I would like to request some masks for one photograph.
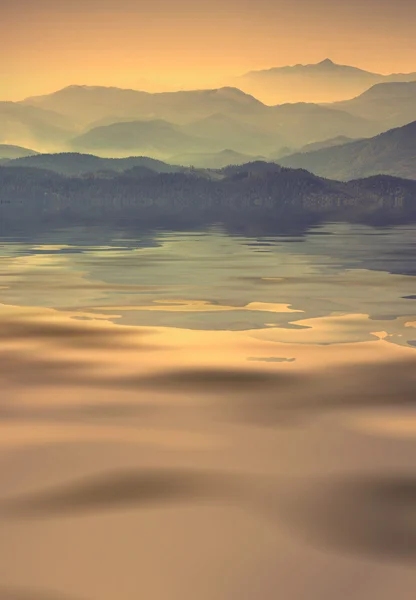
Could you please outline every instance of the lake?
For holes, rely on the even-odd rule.
[[[98,227],[0,233],[0,598],[27,600],[247,599],[386,600],[413,598],[416,580],[416,225],[377,229],[359,224],[329,223],[297,233],[273,235],[230,234],[220,225],[195,232]]]

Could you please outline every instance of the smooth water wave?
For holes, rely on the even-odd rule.
[[[356,599],[408,597],[415,585],[416,533],[416,229],[411,226],[385,229],[338,223],[317,227],[302,235],[230,236],[220,226],[204,231],[132,231],[77,228],[0,237],[0,598],[159,599],[299,598],[347,599],[338,581],[359,581],[365,571],[365,585],[353,594]]]

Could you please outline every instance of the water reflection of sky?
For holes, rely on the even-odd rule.
[[[416,321],[413,296],[416,291],[416,235],[413,227],[379,230],[357,225],[334,224],[314,229],[305,236],[249,238],[229,236],[218,228],[207,232],[148,232],[126,237],[119,232],[104,232],[98,229],[55,232],[36,240],[3,239],[0,248],[0,299],[3,304],[45,307],[103,313],[118,324],[162,326],[206,330],[243,330],[275,328],[274,337],[285,342],[289,339],[322,343],[368,340],[374,332],[385,332],[394,343],[414,345],[416,334],[411,324]],[[310,331],[324,323],[333,324],[331,337],[316,336]],[[345,315],[357,315],[345,325]]]
[[[29,237],[0,238],[0,598],[119,600],[151,599],[216,600],[267,598],[338,600],[384,600],[413,598],[415,589],[416,519],[415,435],[416,341],[416,230],[409,227],[380,231],[359,226],[337,224],[318,228],[301,237],[230,237],[219,228],[204,232],[147,232],[134,235],[118,231],[74,229]]]

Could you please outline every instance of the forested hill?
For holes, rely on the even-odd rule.
[[[9,220],[34,220],[49,217],[88,219],[137,218],[145,221],[171,217],[210,222],[230,219],[249,220],[255,216],[276,220],[288,217],[295,218],[367,219],[374,217],[386,222],[416,218],[416,182],[384,176],[346,183],[322,179],[306,171],[284,168],[274,164],[256,162],[236,167],[229,167],[216,171],[190,171],[179,173],[157,173],[149,170],[131,169],[121,173],[108,174],[105,178],[96,174],[86,177],[67,177],[47,170],[21,167],[0,167],[0,204],[1,218]]]

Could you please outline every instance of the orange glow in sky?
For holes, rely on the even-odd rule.
[[[298,63],[313,63],[329,57],[336,62],[353,65],[377,72],[407,72],[416,70],[416,44],[414,40],[414,24],[416,20],[416,3],[412,0],[352,0],[348,2],[333,0],[192,0],[13,0],[0,0],[0,98],[17,100],[29,95],[47,93],[71,84],[109,85],[154,91],[223,85],[232,76],[251,70]]]

